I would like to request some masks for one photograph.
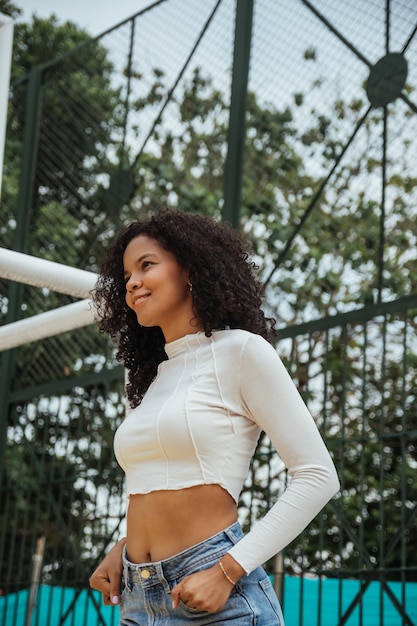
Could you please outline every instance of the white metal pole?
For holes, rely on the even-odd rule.
[[[51,261],[46,260],[0,247],[0,277],[34,286],[46,288],[56,292],[83,298],[88,298],[97,280],[97,275],[92,272],[75,268]]]
[[[9,96],[10,76],[13,42],[13,32],[14,26],[12,18],[0,13],[0,196],[1,198],[2,178],[5,142],[7,122],[7,112]]]
[[[89,325],[94,322],[95,312],[93,304],[90,300],[82,300],[63,307],[5,325],[0,328],[0,351],[10,349],[34,341],[42,339],[75,329]]]
[[[36,600],[40,584],[40,580],[45,547],[45,536],[42,536],[37,539],[36,547],[36,551],[32,558],[33,558],[33,566],[32,577],[29,598],[26,615],[26,626],[31,626],[34,609],[36,604]]]

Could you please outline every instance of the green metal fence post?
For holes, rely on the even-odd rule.
[[[245,136],[246,106],[251,44],[254,0],[236,0],[236,13],[235,36],[230,112],[228,135],[228,145],[224,176],[224,195],[223,220],[230,222],[235,228],[239,228],[240,218],[240,210],[242,191],[242,176]]]
[[[13,247],[16,251],[25,252],[27,248],[30,223],[30,214],[32,206],[37,158],[39,135],[39,125],[41,102],[42,69],[36,67],[31,73],[29,78],[26,105],[24,137],[23,144],[22,171],[20,181],[16,213],[16,228]],[[7,428],[9,409],[9,396],[13,375],[15,355],[15,350],[8,350],[1,353],[0,369],[1,373],[0,380],[0,477],[3,472],[7,435]],[[12,281],[8,290],[8,309],[5,323],[9,323],[19,319],[20,315],[23,292],[23,285]]]

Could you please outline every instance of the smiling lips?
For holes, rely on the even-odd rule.
[[[135,296],[132,300],[132,306],[135,307],[141,304],[144,300],[150,296],[150,294],[147,294],[143,295],[139,295]]]

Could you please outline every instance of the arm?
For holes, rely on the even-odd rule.
[[[236,369],[239,373],[239,385],[243,407],[241,412],[267,433],[289,471],[291,482],[284,493],[262,520],[221,559],[228,576],[235,582],[277,553],[297,537],[339,488],[337,475],[332,461],[313,419],[274,349],[260,337],[251,335],[243,348]],[[193,574],[183,579],[172,591],[173,607],[177,607],[180,600],[190,607],[213,612],[222,610],[233,588],[217,563],[213,567]]]
[[[102,593],[103,600],[105,605],[112,605],[119,604],[122,573],[122,554],[123,548],[126,542],[126,538],[122,538],[110,551],[92,574],[89,581],[91,588],[98,590]]]
[[[283,549],[299,535],[338,490],[339,482],[334,465],[313,419],[292,380],[273,347],[260,337],[250,336],[242,352],[241,365],[241,394],[247,416],[254,421],[266,432],[287,468],[291,480],[285,491],[266,515],[254,525],[250,532],[228,552],[248,573]]]

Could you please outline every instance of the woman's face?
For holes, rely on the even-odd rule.
[[[189,289],[188,272],[179,265],[174,255],[165,249],[154,239],[145,235],[139,235],[130,241],[124,252],[123,259],[124,273],[126,284],[126,303],[136,313],[137,319],[141,326],[148,327],[160,326],[167,343],[187,334],[201,330],[201,326],[196,319],[193,310],[192,294]]]

